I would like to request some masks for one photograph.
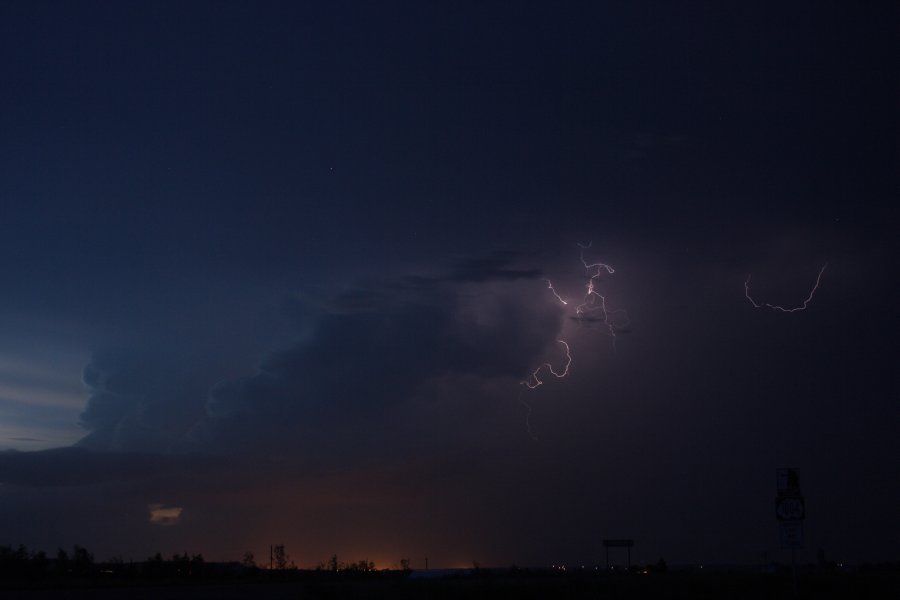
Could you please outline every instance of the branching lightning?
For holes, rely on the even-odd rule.
[[[588,273],[589,278],[585,286],[586,290],[582,303],[576,307],[576,317],[580,320],[599,321],[606,325],[608,331],[613,340],[613,348],[616,349],[616,328],[625,328],[628,324],[627,311],[617,310],[612,311],[607,308],[606,298],[596,291],[596,280],[605,272],[610,275],[615,273],[615,269],[609,265],[601,262],[597,262],[589,264],[585,258],[584,251],[592,247],[592,241],[587,244],[578,244],[581,250],[580,255],[581,261]]]
[[[584,252],[592,247],[592,241],[587,244],[578,244],[580,251],[580,260],[586,272],[585,292],[581,304],[577,305],[571,318],[583,323],[599,322],[604,325],[613,341],[613,349],[616,350],[616,332],[628,326],[628,316],[625,310],[609,310],[606,297],[597,291],[597,286],[601,277],[614,274],[615,270],[611,265],[601,262],[588,263]],[[565,363],[557,368],[550,362],[545,362],[540,365],[524,380],[520,382],[521,388],[519,400],[526,408],[526,427],[529,434],[533,439],[538,440],[532,431],[530,419],[533,408],[523,399],[523,392],[537,388],[543,385],[547,376],[545,372],[559,379],[565,378],[569,373],[573,361],[570,345],[564,340],[558,338],[557,343],[562,344],[565,351]],[[550,279],[544,278],[548,288],[556,299],[564,306],[570,305],[558,292]]]
[[[566,362],[561,371],[555,370],[552,364],[548,362],[543,363],[532,372],[530,376],[521,383],[530,389],[538,387],[544,383],[539,377],[540,372],[545,369],[552,375],[558,378],[563,378],[568,375],[569,368],[572,362],[572,359],[568,343],[563,340],[557,340],[557,342],[563,345],[565,349]]]
[[[744,284],[745,290],[745,296],[752,305],[756,308],[760,308],[767,307],[779,312],[791,313],[806,310],[820,284],[821,278],[826,268],[828,263],[826,262],[819,271],[814,285],[806,298],[801,305],[791,308],[786,308],[782,306],[772,304],[767,302],[761,303],[757,302],[750,296],[749,287],[751,277],[749,274]]]

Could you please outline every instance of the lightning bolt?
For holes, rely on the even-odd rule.
[[[580,243],[577,244],[581,250],[580,255],[581,262],[586,270],[596,268],[599,276],[599,270],[606,270],[609,275],[615,273],[615,269],[608,265],[600,262],[588,264],[584,256],[584,250],[590,249],[592,246],[592,241],[585,245]]]
[[[565,349],[566,362],[560,371],[555,370],[552,364],[548,362],[541,364],[538,368],[533,371],[529,377],[519,384],[523,386],[519,394],[518,400],[525,406],[527,412],[525,418],[527,431],[530,437],[536,442],[538,439],[531,426],[531,421],[532,407],[523,397],[523,392],[527,389],[534,389],[544,384],[539,375],[545,368],[550,374],[558,378],[562,378],[567,376],[572,360],[570,349],[568,343],[563,340],[557,340],[557,342],[563,345]]]
[[[568,302],[566,301],[556,292],[550,279],[545,278],[544,281],[547,281],[548,287],[556,298],[564,305],[568,305]]]
[[[550,374],[558,378],[563,378],[567,376],[572,360],[569,346],[567,342],[563,340],[557,340],[557,342],[563,345],[565,349],[566,362],[561,371],[556,371],[551,363],[547,362],[543,363],[532,372],[531,375],[520,383],[530,389],[534,389],[540,386],[544,383],[539,377],[540,372],[546,368]]]
[[[756,308],[760,308],[767,307],[779,312],[791,313],[806,310],[820,284],[821,278],[826,268],[828,263],[826,262],[819,271],[814,285],[806,298],[801,305],[791,308],[786,308],[782,306],[772,304],[767,302],[761,303],[756,302],[750,295],[749,286],[751,275],[748,275],[744,283],[745,291],[745,296],[750,303]]]
[[[607,306],[606,297],[597,291],[598,279],[604,275],[612,275],[616,271],[611,265],[601,262],[588,262],[584,252],[592,247],[592,242],[585,244],[578,243],[580,250],[580,260],[587,274],[588,279],[585,285],[585,293],[581,304],[575,307],[573,318],[581,322],[589,322],[596,321],[604,324],[613,340],[613,349],[616,350],[616,329],[628,325],[627,311],[621,310],[610,310]],[[565,350],[565,363],[556,369],[551,362],[542,363],[524,380],[520,382],[521,388],[518,399],[526,407],[526,428],[532,439],[538,440],[531,427],[532,406],[523,398],[524,391],[536,389],[544,384],[546,378],[545,371],[556,378],[563,378],[567,376],[573,361],[570,345],[564,340],[558,338],[557,343],[562,344]],[[556,299],[564,306],[570,305],[555,289],[551,280],[544,278],[548,288]]]
[[[580,258],[585,270],[589,271],[589,278],[586,284],[586,291],[582,303],[576,307],[576,317],[580,320],[598,320],[606,325],[609,334],[613,340],[613,349],[616,350],[616,327],[627,327],[629,322],[627,312],[623,310],[616,310],[612,311],[607,308],[606,298],[597,292],[595,282],[605,272],[610,275],[615,273],[615,269],[606,263],[598,262],[589,264],[585,258],[584,251],[592,247],[592,241],[587,244],[577,244],[580,248]],[[600,317],[593,317],[597,313]],[[620,318],[624,321],[616,322]]]

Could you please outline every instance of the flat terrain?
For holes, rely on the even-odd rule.
[[[544,572],[492,573],[423,579],[408,578],[400,574],[343,576],[326,573],[301,573],[288,578],[259,577],[188,582],[112,581],[84,581],[65,584],[16,586],[0,591],[3,599],[101,599],[126,598],[130,600],[159,599],[190,599],[194,600],[251,598],[270,599],[422,598],[435,599],[464,598],[640,598],[692,599],[717,598],[740,599],[793,599],[791,576],[744,573],[673,573],[610,575],[553,574]],[[872,573],[802,575],[797,579],[798,598],[818,599],[845,598],[849,599],[900,598],[900,571]]]

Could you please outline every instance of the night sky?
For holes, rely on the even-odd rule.
[[[753,563],[790,558],[780,549],[774,511],[777,467],[796,467],[807,502],[805,561],[822,548],[829,560],[900,560],[900,391],[898,384],[898,12],[896,3],[543,2],[14,2],[0,2],[0,544],[48,550],[80,544],[102,559],[190,551],[221,561],[283,543],[298,565],[309,567],[328,557],[429,566],[596,564],[605,538],[635,538],[634,560],[676,563]]]

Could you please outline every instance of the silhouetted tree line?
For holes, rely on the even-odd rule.
[[[0,584],[28,581],[87,579],[98,581],[105,579],[138,578],[161,580],[230,576],[261,576],[267,572],[272,576],[294,576],[301,573],[282,545],[272,546],[268,564],[258,564],[252,551],[246,551],[240,562],[207,564],[202,554],[177,553],[168,558],[158,552],[143,561],[125,561],[119,556],[98,563],[90,550],[76,544],[71,550],[60,549],[52,556],[43,551],[31,551],[24,545],[14,546],[0,546]],[[366,559],[348,562],[340,561],[336,554],[317,565],[315,572],[323,574],[332,573],[351,576],[376,573],[376,564]],[[395,573],[406,574],[411,571],[409,559],[400,559],[400,570],[393,569]]]
[[[296,570],[297,566],[286,552],[284,544],[280,545],[275,545],[272,551],[272,568],[279,570]]]
[[[375,563],[367,560],[362,560],[355,562],[351,562],[347,563],[339,561],[336,554],[327,560],[319,562],[315,569],[318,571],[327,571],[335,573],[339,572],[362,573],[374,572],[376,569]],[[407,565],[409,560],[404,559]]]
[[[0,579],[4,582],[22,580],[81,578],[94,578],[111,576],[161,578],[183,578],[200,577],[208,574],[209,567],[201,554],[177,553],[167,560],[159,552],[142,562],[126,562],[120,557],[115,557],[105,562],[96,562],[93,554],[83,547],[75,544],[70,552],[60,548],[52,558],[43,551],[29,551],[25,545],[19,545],[18,547],[0,546]],[[228,565],[216,565],[215,574],[220,575]],[[242,571],[242,567],[234,562],[233,570]]]
[[[29,552],[25,546],[21,545],[17,548],[13,548],[8,546],[0,546],[0,577],[6,579],[12,576],[23,576],[40,575],[47,572],[50,565],[50,561],[45,552],[41,551],[37,552]]]
[[[202,576],[204,573],[205,562],[202,554],[190,555],[186,552],[182,554],[174,554],[171,559],[165,560],[158,551],[154,556],[148,558],[143,564],[143,574],[152,577],[183,577]]]
[[[75,545],[70,553],[61,548],[57,552],[55,558],[51,558],[43,551],[29,551],[23,544],[15,548],[8,546],[0,546],[0,575],[4,580],[12,578],[21,578],[44,577],[50,575],[71,575],[80,576],[91,575],[95,570],[94,556],[84,547]]]

